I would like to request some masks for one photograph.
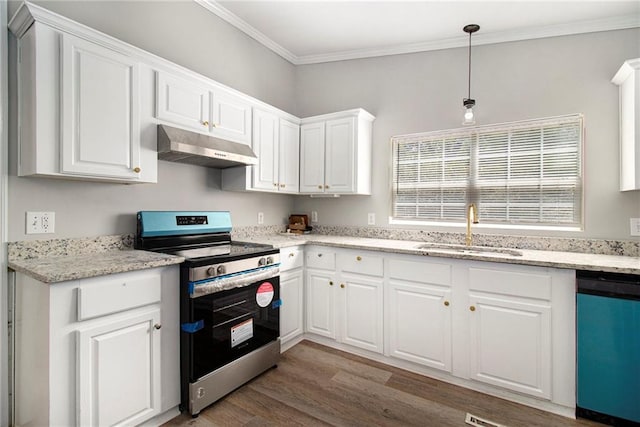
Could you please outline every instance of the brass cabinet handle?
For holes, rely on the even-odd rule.
[[[289,255],[289,257],[293,257],[296,255],[293,253],[289,253],[288,257]]]
[[[207,126],[208,127],[209,125],[209,121],[206,120],[202,122],[203,127],[204,126]]]
[[[325,189],[329,189],[329,185],[325,185],[324,187]]]
[[[361,261],[362,259],[362,257],[361,256],[357,256],[356,259],[357,261]]]
[[[450,304],[450,302],[445,300],[444,303],[444,305],[448,307]]]
[[[214,123],[212,123],[212,127],[215,128],[219,127],[218,126],[218,124]]]
[[[317,255],[318,257],[322,257],[323,254],[322,253],[318,253]]]
[[[277,183],[273,183],[273,186],[276,187],[279,185]]]
[[[162,325],[160,324],[156,324],[155,323],[154,328],[157,330],[161,329]]]
[[[321,189],[324,187],[322,185],[318,185],[318,188]]]
[[[285,184],[280,184],[281,189],[282,188],[285,188]]]
[[[341,289],[342,288],[345,288],[345,285],[344,284],[340,284]]]
[[[334,282],[333,281],[329,281],[329,285],[332,286],[333,286]]]
[[[476,310],[475,306],[470,306],[470,308],[469,308],[472,312]]]
[[[137,167],[133,168],[133,170],[135,173],[139,173],[141,172],[141,168],[140,167]]]

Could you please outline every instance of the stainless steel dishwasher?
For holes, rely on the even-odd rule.
[[[616,426],[640,426],[640,276],[635,275],[577,271],[577,305],[576,309],[577,321],[577,402],[576,415]]]

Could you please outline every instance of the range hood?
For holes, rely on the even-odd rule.
[[[251,165],[259,163],[257,157],[251,148],[247,145],[164,125],[158,125],[157,138],[158,158],[164,160],[218,168],[222,169],[231,167]]]

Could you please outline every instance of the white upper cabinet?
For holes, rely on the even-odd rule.
[[[300,128],[295,117],[273,110],[253,108],[253,127],[252,148],[258,158],[258,165],[243,167],[229,168],[222,170],[222,189],[233,191],[260,191],[297,194],[299,189],[299,136]]]
[[[371,194],[372,131],[372,124],[375,117],[362,109],[357,109],[302,119],[300,150],[300,192],[311,194],[323,193],[332,194]]]
[[[147,92],[141,87],[141,76],[146,69],[139,57],[132,53],[132,47],[30,3],[24,3],[8,25],[17,38],[18,125],[18,175],[132,183],[157,181],[157,161],[155,133],[141,131],[142,96]]]
[[[140,146],[138,68],[138,62],[114,50],[103,47],[68,34],[62,34],[61,75],[61,96],[62,100],[61,131],[61,173],[69,174],[92,175],[136,180],[140,171]]]
[[[156,117],[160,120],[169,122],[188,127],[201,132],[208,132],[211,119],[210,111],[211,101],[211,93],[208,87],[203,85],[162,72],[158,72],[156,79]]]
[[[251,101],[235,94],[225,89],[199,80],[185,73],[181,76],[158,70],[156,78],[156,116],[159,121],[179,126],[220,138],[249,145],[251,144]]]
[[[620,138],[620,191],[640,190],[640,58],[626,60],[612,80],[613,83],[619,86]]]

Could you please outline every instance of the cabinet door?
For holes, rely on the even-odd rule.
[[[290,271],[282,272],[280,278],[280,297],[282,301],[282,305],[280,308],[280,337],[283,344],[295,337],[303,334],[303,274],[301,269]]]
[[[77,392],[78,406],[78,424],[83,426],[124,425],[136,425],[158,414],[160,409],[160,334],[154,325],[160,325],[160,310],[156,309],[136,316],[123,316],[109,323],[101,322],[94,326],[79,330],[77,334],[78,358],[78,388]]]
[[[339,291],[344,302],[341,317],[341,341],[347,344],[379,353],[383,353],[383,289],[382,280],[374,280],[351,276],[341,280]]]
[[[61,173],[122,178],[136,180],[140,169],[139,81],[139,65],[135,60],[119,52],[64,33],[62,37],[61,64],[61,108]]]
[[[211,133],[215,136],[248,145],[251,145],[251,117],[252,109],[250,104],[244,99],[229,92],[221,90],[216,90],[213,94],[212,128]]]
[[[300,193],[320,193],[324,192],[325,172],[325,129],[324,122],[302,125],[300,129],[301,136],[300,143]]]
[[[445,371],[451,372],[452,349],[451,320],[452,316],[450,307],[451,291],[447,289],[428,286],[422,284],[394,281],[389,281],[388,310],[390,354],[395,357],[403,359]]]
[[[187,127],[199,132],[209,132],[211,123],[210,111],[211,103],[211,93],[209,88],[194,81],[189,81],[169,74],[164,72],[158,72],[156,76],[156,117],[160,120],[165,121]]]
[[[306,324],[307,332],[313,333],[334,339],[336,338],[335,331],[334,307],[335,301],[334,287],[335,288],[333,275],[329,273],[312,270],[307,270],[306,281],[306,298],[307,320]]]
[[[548,399],[551,393],[551,336],[550,307],[542,304],[518,302],[504,299],[473,295],[469,297],[470,341],[470,375],[472,379],[502,387],[526,394]]]
[[[258,158],[258,164],[252,167],[253,181],[253,188],[274,191],[278,191],[278,166],[279,118],[273,114],[255,109],[253,117],[253,149]]]
[[[279,134],[280,138],[279,151],[279,191],[287,193],[298,193],[299,189],[299,156],[300,126],[294,123],[280,119],[280,130]]]
[[[348,193],[355,192],[356,188],[355,158],[356,152],[355,117],[342,119],[330,120],[326,122],[326,142],[325,175],[325,191],[332,193]]]

